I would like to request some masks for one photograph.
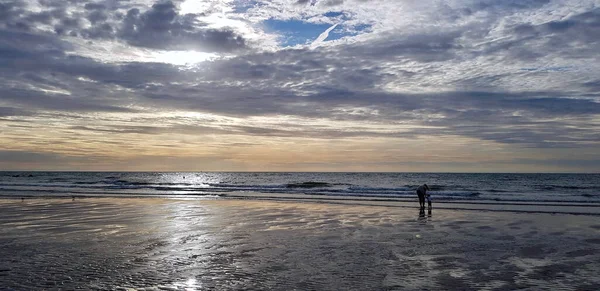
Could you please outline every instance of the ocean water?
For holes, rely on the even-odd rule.
[[[0,197],[128,196],[208,197],[212,198],[232,196],[242,193],[246,196],[271,194],[280,196],[291,195],[315,195],[329,197],[387,198],[401,200],[415,200],[415,188],[426,182],[431,188],[430,193],[435,201],[535,202],[557,202],[600,203],[600,174],[534,174],[470,173],[307,173],[289,172],[266,173],[246,172],[70,172],[0,172]]]

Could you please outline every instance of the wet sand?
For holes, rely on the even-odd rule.
[[[597,216],[535,213],[434,209],[430,215],[415,208],[286,201],[141,199],[111,198],[86,198],[82,199],[32,199],[26,201],[0,198],[0,290],[32,290],[61,289],[212,290],[453,290],[600,290],[600,220]]]

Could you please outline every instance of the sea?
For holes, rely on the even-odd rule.
[[[430,193],[434,201],[440,202],[461,201],[470,201],[491,203],[532,202],[581,203],[600,205],[600,174],[558,174],[540,173],[536,174],[496,173],[423,173],[289,172],[0,172],[0,198],[65,197],[176,197],[217,199],[242,195],[246,197],[310,197],[345,198],[412,201],[416,198],[415,190],[419,185],[426,184],[430,187]]]

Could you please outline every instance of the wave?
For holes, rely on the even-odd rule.
[[[487,192],[494,193],[509,193],[510,191],[505,190],[493,189],[484,190]]]
[[[21,177],[35,177],[31,174],[16,174],[14,175],[10,176],[14,178]]]
[[[311,181],[307,182],[295,183],[286,184],[285,188],[318,188],[331,187],[332,185],[328,183],[324,182],[316,182]]]
[[[26,173],[17,173],[19,177],[13,177],[13,173],[7,173],[0,180],[0,197],[7,191],[33,191],[42,197],[46,193],[70,192],[102,194],[122,193],[140,195],[205,195],[209,193],[224,194],[243,192],[252,193],[292,195],[311,195],[335,197],[366,197],[400,199],[415,199],[417,184],[411,180],[398,180],[394,179],[376,180],[381,178],[370,174],[327,174],[285,173],[276,175],[271,173],[228,174],[221,178],[204,180],[197,178],[182,180],[180,173],[174,178],[159,176],[155,174],[126,173],[122,174],[94,174],[68,173],[63,176],[56,174],[36,174],[36,178],[28,178]],[[497,179],[483,180],[470,179],[439,181],[429,183],[433,200],[441,201],[470,200],[487,201],[508,201],[512,199],[539,201],[550,199],[557,201],[600,201],[600,186],[592,184],[594,180],[585,177],[577,183],[567,179],[562,186],[560,181],[553,180],[546,185],[543,180],[537,180],[533,183],[497,183]],[[188,177],[201,177],[190,174]]]
[[[428,185],[428,187],[429,187],[431,191],[438,191],[447,189],[447,186],[441,185]],[[416,187],[415,188],[416,190]]]
[[[580,185],[576,186],[572,185],[555,185],[549,184],[551,185],[535,185],[535,188],[539,190],[547,190],[545,191],[554,190],[600,190],[600,186],[596,185],[588,186]]]

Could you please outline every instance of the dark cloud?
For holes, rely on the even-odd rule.
[[[588,89],[591,92],[593,92],[599,95],[600,95],[600,80],[596,80],[594,81],[586,82],[582,85],[584,85],[584,88]]]
[[[87,159],[84,157],[69,156],[57,153],[51,153],[30,151],[14,150],[0,150],[0,165],[7,166],[14,166],[18,164],[32,164],[43,165],[49,163],[56,163],[58,162],[67,163],[75,161],[83,161]]]
[[[4,26],[9,28],[25,30],[29,30],[30,26],[27,21],[21,20],[19,16],[25,12],[24,7],[24,3],[17,1],[8,1],[0,3],[0,27]]]
[[[115,29],[111,24],[107,23],[103,23],[94,26],[91,28],[79,32],[79,35],[86,38],[99,39],[109,39],[114,38],[115,33]]]
[[[17,30],[43,32],[36,28],[40,25],[53,25],[55,34],[76,37],[82,37],[87,39],[120,40],[135,46],[157,49],[170,50],[190,50],[216,52],[230,52],[246,49],[247,42],[244,37],[230,28],[209,28],[203,23],[198,22],[193,14],[181,15],[173,2],[158,2],[145,11],[135,8],[129,9],[124,16],[113,7],[109,8],[106,4],[83,1],[40,1],[48,10],[37,12],[26,11],[22,2],[15,1],[0,4],[0,26]],[[68,12],[69,5],[79,5],[85,11]],[[92,26],[84,25],[87,20]]]
[[[31,115],[31,112],[18,108],[10,107],[4,107],[0,106],[0,117],[20,116],[26,116]]]
[[[86,3],[84,6],[85,9],[88,10],[106,10],[107,8],[104,4],[100,3]]]
[[[6,3],[0,3],[0,29],[2,27],[14,30],[27,31],[37,31],[37,25],[50,25],[54,26],[54,31],[59,34],[65,34],[74,31],[78,31],[81,26],[81,21],[77,15],[70,16],[66,11],[67,7],[62,1],[53,1],[47,3],[41,0],[40,4],[48,7],[40,12],[32,12],[25,9],[27,7],[23,1],[13,1]]]
[[[456,57],[456,52],[463,48],[456,40],[461,36],[462,32],[458,31],[452,32],[445,32],[425,34],[424,33],[395,36],[383,37],[366,45],[362,43],[352,45],[347,48],[347,53],[380,60],[405,57],[420,62],[435,62],[449,60]]]
[[[550,0],[513,0],[503,1],[485,0],[475,2],[473,6],[469,7],[469,12],[473,13],[477,11],[483,11],[490,12],[496,10],[503,12],[514,10],[535,9],[550,3]]]
[[[101,23],[104,25],[110,25],[107,23],[102,23],[108,20],[108,15],[104,11],[98,10],[93,10],[95,11],[91,11],[87,16],[87,18],[91,23],[91,24],[95,26],[97,23]]]
[[[64,94],[55,94],[39,91],[19,89],[12,89],[2,88],[0,92],[2,96],[2,101],[12,104],[16,104],[24,106],[34,109],[59,110],[74,111],[112,112],[133,112],[133,110],[123,107],[116,106],[108,104],[103,104],[105,100],[100,101],[84,98],[79,98]]]
[[[127,106],[128,102],[117,97],[111,87],[114,83],[126,87],[135,87],[148,81],[151,75],[143,74],[149,67],[140,67],[133,64],[119,65],[115,66],[98,62],[88,58],[70,56],[66,52],[73,49],[71,45],[55,37],[24,32],[0,30],[0,81],[3,85],[0,89],[0,105],[12,104],[38,110],[98,111],[119,112],[133,112]],[[163,72],[155,78],[164,78],[170,72]],[[86,78],[94,82],[83,82],[78,78]],[[176,73],[170,75],[176,78]]]
[[[594,52],[600,50],[600,9],[598,8],[572,16],[564,20],[556,21],[552,21],[537,25],[527,23],[514,26],[511,31],[514,36],[512,40],[499,44],[501,45],[494,48],[497,50],[509,50],[512,57],[528,60],[532,60],[552,54],[560,55],[564,57],[579,58],[589,58],[594,56]]]
[[[209,51],[231,51],[242,49],[246,46],[246,42],[244,38],[230,29],[213,29],[205,28],[197,29],[202,25],[195,20],[194,15],[179,15],[173,2],[166,2],[164,3],[154,4],[151,9],[145,12],[141,12],[135,8],[128,11],[118,35],[133,45],[152,48],[182,50],[189,50],[191,49]]]
[[[598,30],[600,27],[600,8],[596,8],[596,9],[575,15],[565,20],[559,21],[552,21],[538,26],[539,29],[551,32],[571,32],[577,37],[582,37],[587,40],[593,39],[597,40],[598,36],[600,36],[600,32]]]

